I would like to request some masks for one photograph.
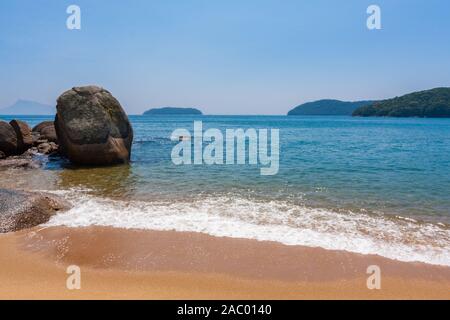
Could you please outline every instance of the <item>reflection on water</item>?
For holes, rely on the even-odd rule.
[[[135,133],[131,165],[105,168],[73,168],[59,159],[52,159],[45,166],[46,172],[18,174],[8,173],[0,176],[0,185],[6,185],[45,189],[65,189],[78,188],[91,189],[96,195],[134,200],[194,201],[198,199],[225,196],[231,199],[238,197],[260,201],[285,201],[298,205],[342,211],[365,212],[384,215],[398,215],[419,220],[450,223],[450,174],[450,119],[368,119],[345,117],[218,116],[181,116],[159,117],[130,116]],[[262,177],[257,166],[224,165],[220,166],[175,166],[170,159],[171,150],[176,143],[169,139],[171,132],[178,128],[185,128],[192,132],[194,120],[203,120],[204,129],[217,128],[223,132],[229,128],[280,128],[280,170],[277,176]],[[40,117],[23,117],[31,126],[46,119]]]
[[[35,190],[57,190],[58,175],[56,172],[47,170],[27,169],[9,169],[5,170],[0,170],[0,188],[12,189]]]
[[[135,188],[136,183],[138,179],[133,173],[131,165],[117,165],[119,166],[86,168],[66,168],[57,172],[58,178],[57,184],[60,189],[74,189],[72,188],[88,189],[93,194],[100,196],[105,196],[115,198],[121,198],[129,196]]]
[[[413,260],[449,265],[450,185],[450,119],[358,119],[347,117],[309,117],[203,116],[204,129],[217,128],[223,131],[229,128],[279,128],[281,145],[280,170],[277,176],[260,176],[259,167],[230,165],[216,166],[195,165],[175,166],[169,157],[175,143],[168,139],[173,129],[186,128],[192,131],[193,117],[131,117],[135,133],[131,165],[93,168],[75,168],[62,159],[55,157],[46,162],[43,170],[12,170],[0,171],[0,187],[46,190],[62,190],[65,198],[75,205],[70,211],[56,216],[52,221],[53,225],[83,226],[102,225],[117,227],[206,232],[213,235],[243,237],[366,253],[378,254],[407,261]]]

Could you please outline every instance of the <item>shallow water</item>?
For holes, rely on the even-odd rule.
[[[82,226],[95,224],[131,228],[196,231],[223,236],[243,237],[366,253],[375,253],[395,259],[450,265],[450,119],[389,119],[337,117],[233,116],[209,116],[193,117],[163,116],[153,117],[131,116],[135,135],[131,165],[106,168],[73,168],[66,162],[59,160],[49,161],[39,179],[32,175],[23,179],[26,185],[31,178],[33,188],[58,190],[76,205],[70,212],[55,217],[50,223],[54,225]],[[192,133],[194,120],[202,120],[204,128],[217,128],[224,132],[228,128],[280,128],[280,170],[276,176],[260,176],[260,166],[242,165],[195,165],[174,166],[169,155],[176,142],[170,141],[170,133],[177,128],[188,128]],[[18,175],[2,173],[0,184],[19,183]],[[41,117],[20,117],[32,125],[45,119]]]

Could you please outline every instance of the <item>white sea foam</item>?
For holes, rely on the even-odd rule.
[[[169,202],[119,201],[91,196],[81,190],[60,193],[75,206],[70,211],[54,216],[47,225],[52,226],[84,227],[93,225],[132,229],[167,230],[201,232],[216,236],[222,236],[253,239],[279,242],[288,245],[301,245],[336,250],[344,250],[364,254],[375,254],[402,261],[415,261],[450,266],[450,229],[431,224],[418,223],[413,220],[392,218],[348,212],[340,213],[322,209],[304,207],[281,201],[259,201],[233,197],[213,197],[191,202]]]

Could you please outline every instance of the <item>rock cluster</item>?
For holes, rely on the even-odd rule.
[[[32,166],[31,160],[33,155],[38,154],[42,154],[49,155],[58,152],[59,147],[57,143],[58,140],[53,122],[44,122],[31,129],[28,124],[20,120],[14,120],[8,122],[0,121],[0,161],[0,167],[8,167],[12,166],[23,167]]]
[[[133,130],[127,115],[118,101],[105,89],[95,86],[87,86],[83,87],[75,87],[63,93],[57,100],[57,113],[54,121],[46,121],[39,124],[32,129],[24,121],[14,120],[10,122],[0,121],[0,161],[5,163],[3,159],[12,160],[16,157],[23,158],[38,153],[47,155],[58,152],[74,164],[91,166],[120,164],[129,163],[133,138]]]
[[[34,168],[40,166],[38,154],[47,155],[57,153],[65,157],[73,163],[80,165],[110,165],[128,163],[130,159],[133,136],[133,130],[126,114],[118,101],[105,89],[95,86],[76,87],[63,93],[57,100],[57,113],[54,121],[45,121],[31,129],[27,123],[16,119],[9,122],[0,121],[0,169],[7,168]],[[0,233],[11,232],[32,227],[45,222],[56,212],[68,208],[67,204],[59,198],[48,194],[4,189],[0,189]]]
[[[57,152],[59,148],[57,142],[58,140],[53,122],[44,122],[31,129],[28,124],[20,120],[13,120],[10,122],[0,121],[0,161],[1,159],[26,158],[36,153],[47,154],[51,154]]]

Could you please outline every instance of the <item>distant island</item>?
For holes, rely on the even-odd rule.
[[[200,110],[193,108],[189,108],[169,107],[165,107],[161,108],[157,108],[151,109],[145,112],[144,111],[144,115],[202,115],[202,113]]]
[[[433,89],[411,93],[400,97],[375,102],[367,106],[363,106],[357,109],[353,112],[353,116],[358,116],[367,117],[371,116],[384,117],[416,117],[445,118],[450,117],[450,88],[437,88]]]
[[[1,109],[0,110],[0,115],[56,115],[56,107],[43,104],[33,101],[23,100],[19,100],[11,106]]]
[[[330,115],[337,115],[350,116],[357,109],[363,106],[368,105],[373,103],[375,101],[363,101],[349,102],[337,100],[327,99],[311,102],[305,103],[296,107],[287,113],[289,116],[298,115],[325,116]]]

